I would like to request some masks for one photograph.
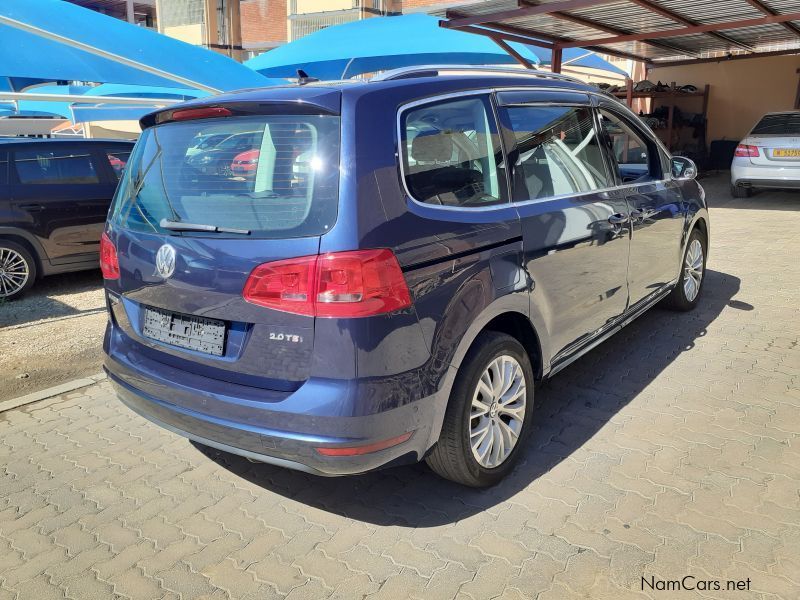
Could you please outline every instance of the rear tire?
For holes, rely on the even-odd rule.
[[[459,368],[450,397],[439,440],[426,460],[430,468],[444,478],[471,487],[487,487],[498,483],[514,466],[529,434],[534,401],[534,377],[529,357],[520,342],[506,334],[488,331],[479,335]]]
[[[689,311],[694,309],[699,302],[706,271],[707,242],[705,237],[699,229],[695,228],[690,235],[681,265],[681,273],[677,284],[665,301],[665,305],[669,308],[680,311]]]
[[[736,198],[747,198],[752,196],[753,190],[751,187],[747,187],[731,184],[731,195]]]
[[[15,242],[0,239],[0,301],[8,301],[16,299],[22,296],[33,286],[37,276],[37,267],[35,259],[27,248]]]

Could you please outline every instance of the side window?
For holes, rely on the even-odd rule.
[[[9,183],[8,172],[8,155],[5,151],[0,151],[0,185],[6,185]]]
[[[588,192],[608,187],[610,182],[594,120],[592,110],[587,107],[530,105],[526,106],[513,106],[506,109],[507,121],[511,128],[516,142],[516,158],[514,168],[514,197],[519,201]]]
[[[662,170],[659,152],[653,143],[626,121],[611,112],[600,110],[601,122],[609,142],[609,149],[618,167],[620,179],[623,183],[642,182],[660,179]]]
[[[506,184],[502,174],[502,150],[488,97],[475,97],[459,100],[449,100],[413,108],[402,114],[401,125],[403,134],[402,155],[406,184],[412,197],[418,201],[431,204],[460,207],[478,207],[507,202]]]
[[[61,147],[54,149],[40,147],[36,149],[22,149],[14,151],[14,164],[20,183],[25,184],[95,184],[100,182],[91,154],[87,150],[65,148]]]
[[[117,181],[121,178],[123,172],[130,156],[131,152],[130,150],[112,150],[114,149],[105,151],[106,155],[111,167]]]

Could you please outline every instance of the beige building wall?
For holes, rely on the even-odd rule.
[[[701,89],[707,84],[711,85],[708,111],[708,142],[720,139],[741,140],[763,114],[768,112],[793,109],[798,91],[800,56],[794,55],[727,61],[651,69],[647,78],[653,82],[660,81],[665,83],[692,84]]]

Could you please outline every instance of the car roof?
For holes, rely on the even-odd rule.
[[[418,71],[408,70],[407,74],[392,78],[377,77],[372,79],[299,83],[235,91],[182,103],[179,109],[258,102],[282,102],[314,105],[334,114],[339,114],[343,96],[360,97],[389,88],[407,88],[419,97],[444,91],[451,91],[506,87],[602,93],[599,88],[572,78],[540,71],[530,72],[514,69],[484,70],[464,68],[452,72],[442,69],[442,73],[436,73],[436,67],[421,67]],[[143,129],[154,125],[159,114],[175,110],[174,106],[145,115],[140,122]]]
[[[44,143],[52,144],[67,143],[100,143],[104,144],[117,143],[133,145],[135,140],[131,140],[108,138],[41,138],[16,137],[0,137],[0,144],[21,144]]]

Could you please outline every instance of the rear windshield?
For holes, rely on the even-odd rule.
[[[223,228],[249,231],[252,237],[281,238],[320,235],[333,226],[337,211],[340,137],[340,118],[328,115],[261,115],[169,123],[145,130],[128,161],[112,209],[111,219],[117,226],[136,231],[163,233],[162,220],[217,226]],[[180,235],[199,235],[188,231]]]
[[[766,135],[770,134],[789,135],[800,135],[800,113],[792,113],[788,114],[776,114],[764,116],[751,133],[755,135]]]

